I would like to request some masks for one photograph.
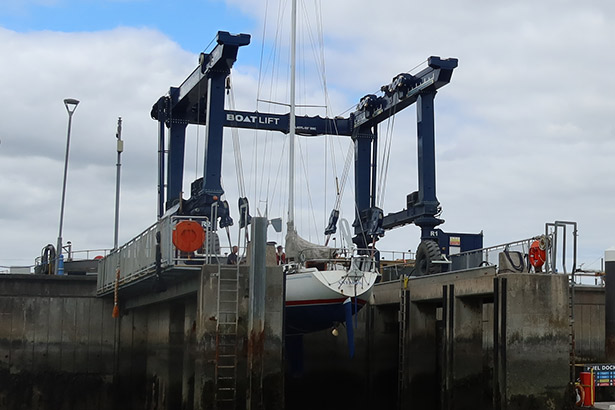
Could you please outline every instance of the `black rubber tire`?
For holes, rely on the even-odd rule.
[[[440,273],[442,268],[441,264],[432,262],[436,260],[441,260],[441,252],[437,242],[430,240],[422,240],[417,249],[415,261],[415,276],[422,276]]]

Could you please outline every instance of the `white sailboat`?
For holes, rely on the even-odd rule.
[[[373,287],[379,276],[374,256],[367,252],[362,254],[357,249],[336,249],[320,247],[305,247],[295,254],[297,261],[290,261],[285,265],[286,279],[286,326],[287,334],[302,334],[334,327],[343,321],[349,322],[349,315],[354,314],[369,301]],[[296,247],[298,242],[304,245],[308,243],[299,237],[292,229],[287,235],[287,249]],[[346,221],[342,219],[342,226],[347,225]]]
[[[297,233],[294,222],[295,149],[296,107],[295,97],[296,69],[296,0],[293,0],[291,12],[292,20],[290,68],[290,107],[288,213],[286,244],[286,252],[287,262],[284,267],[286,278],[286,330],[288,335],[308,333],[334,327],[345,321],[350,324],[349,318],[368,302],[374,285],[379,277],[374,253],[367,250],[355,249],[351,239],[349,225],[345,219],[340,220],[342,235],[347,247],[338,249],[315,245],[301,238]]]

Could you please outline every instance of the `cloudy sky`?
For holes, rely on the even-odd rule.
[[[542,234],[545,222],[574,221],[579,223],[579,261],[586,269],[599,269],[604,250],[615,245],[615,184],[611,181],[615,164],[615,53],[615,3],[598,0],[579,2],[555,0],[506,2],[444,0],[431,4],[384,0],[375,4],[364,0],[325,2],[314,8],[309,0],[299,4],[304,13],[320,10],[331,116],[344,113],[365,94],[373,93],[399,73],[408,71],[432,55],[460,59],[450,84],[440,90],[436,99],[437,194],[442,206],[445,232],[484,232],[486,247]],[[197,64],[199,52],[208,50],[217,30],[252,34],[251,46],[241,48],[233,75],[237,109],[255,110],[257,95],[264,96],[260,55],[275,42],[275,31],[287,28],[269,16],[289,5],[271,0],[187,0],[183,1],[133,0],[12,0],[0,2],[0,95],[4,102],[0,117],[0,267],[33,265],[43,246],[57,241],[68,115],[62,102],[65,97],[81,100],[73,118],[63,236],[77,250],[111,248],[113,241],[117,118],[123,118],[123,139],[120,244],[127,241],[156,221],[157,124],[148,116],[153,103],[172,86],[178,86]],[[406,194],[416,189],[416,113],[411,107],[396,116],[383,206],[386,213],[403,209]],[[388,233],[379,248],[400,250],[417,249],[419,229],[409,226]],[[198,173],[203,130],[189,128],[185,192]],[[225,144],[225,187],[230,204],[236,204],[230,137]],[[253,144],[242,145],[248,192],[254,192],[253,209],[263,206],[250,173]],[[321,89],[306,76],[302,87],[306,103],[312,103],[311,90]],[[322,206],[315,204],[317,224],[327,216]],[[309,188],[315,202],[323,188],[317,183]],[[284,144],[283,137],[270,137],[275,144]],[[380,135],[386,135],[389,124],[383,124]],[[351,186],[345,196],[352,198]]]

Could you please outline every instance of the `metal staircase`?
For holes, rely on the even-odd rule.
[[[217,409],[232,409],[236,408],[237,392],[237,367],[238,337],[237,333],[238,323],[239,279],[239,266],[231,265],[218,265],[218,283],[216,341],[215,382],[215,405]]]

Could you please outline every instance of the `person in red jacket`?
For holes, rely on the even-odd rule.
[[[286,256],[284,252],[283,253],[283,248],[280,244],[277,248],[276,255],[276,261],[278,265],[281,265],[286,263]]]

